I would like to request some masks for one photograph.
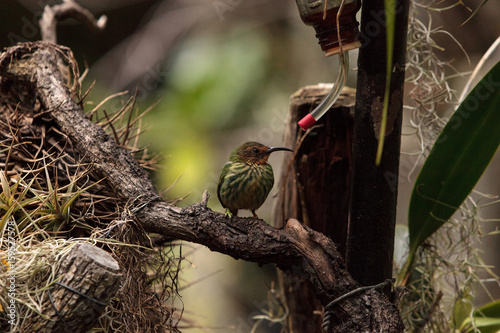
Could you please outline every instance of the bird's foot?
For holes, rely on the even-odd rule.
[[[232,218],[232,214],[233,215],[229,209],[226,209],[226,210],[224,214],[225,217],[228,218]]]

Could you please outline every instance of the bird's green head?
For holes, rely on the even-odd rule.
[[[294,152],[291,149],[282,147],[268,147],[259,143],[255,142],[245,142],[233,150],[229,158],[229,162],[241,162],[249,164],[255,164],[262,165],[267,163],[269,156],[272,152],[281,150]]]

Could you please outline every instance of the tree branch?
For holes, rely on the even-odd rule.
[[[92,13],[75,2],[71,0],[65,0],[62,4],[52,6],[46,5],[42,16],[39,22],[41,30],[41,36],[43,41],[57,43],[57,35],[56,30],[57,22],[69,18],[73,18],[85,24],[91,28],[97,30],[103,30],[107,21],[107,17],[103,15],[97,21]]]
[[[329,238],[301,224],[298,220],[289,219],[282,229],[274,228],[263,221],[250,218],[227,218],[222,214],[206,208],[206,201],[183,208],[172,206],[162,201],[146,173],[127,151],[106,134],[103,129],[90,121],[79,106],[71,98],[71,93],[57,64],[61,62],[61,56],[67,61],[72,58],[70,49],[48,43],[39,42],[23,44],[10,48],[0,56],[0,75],[29,82],[33,85],[45,109],[50,111],[59,128],[69,137],[76,148],[86,160],[94,164],[95,171],[101,176],[106,178],[110,185],[127,204],[130,212],[146,231],[162,234],[172,239],[180,239],[204,245],[213,250],[241,259],[260,263],[274,263],[288,274],[296,274],[307,277],[315,293],[324,305],[359,286],[346,271],[342,258]],[[358,297],[350,297],[334,306],[332,320],[335,324],[332,329],[338,331],[369,331],[402,332],[403,326],[396,307],[377,291],[369,290],[360,293]]]

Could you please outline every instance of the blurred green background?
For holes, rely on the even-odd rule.
[[[96,80],[96,85],[87,99],[96,103],[113,93],[128,90],[130,96],[137,92],[137,107],[143,111],[154,103],[159,102],[143,120],[147,128],[141,139],[141,145],[148,146],[150,151],[162,155],[162,168],[152,176],[159,190],[175,185],[164,197],[171,199],[187,196],[179,205],[183,206],[199,201],[204,190],[211,192],[209,207],[218,211],[223,211],[215,195],[219,174],[232,149],[243,142],[253,140],[268,145],[280,145],[288,108],[289,96],[303,86],[323,82],[332,82],[336,76],[337,59],[325,57],[317,43],[313,29],[301,23],[294,0],[192,0],[178,1],[156,0],[82,0],[78,2],[98,16],[108,15],[108,24],[104,31],[98,34],[70,19],[58,26],[58,42],[72,49],[83,73],[86,67],[90,70],[83,84],[83,92]],[[186,309],[184,316],[205,327],[204,331],[231,332],[249,332],[253,322],[251,317],[264,307],[268,285],[275,279],[273,267],[260,268],[253,264],[235,260],[192,244],[184,244],[188,259],[182,278],[184,284],[199,281],[181,292],[182,298],[178,304]],[[442,15],[433,12],[433,26],[443,25],[463,46],[468,53],[474,66],[482,55],[499,35],[500,22],[497,18],[500,6],[497,1],[490,1],[471,21],[461,26],[470,13],[460,5]],[[2,0],[0,4],[0,46],[5,47],[21,41],[32,41],[40,38],[37,22],[45,4],[54,4],[60,1],[20,0]],[[415,159],[404,155],[402,161],[398,223],[405,223],[411,184],[406,178]],[[448,36],[441,36],[440,45],[444,46],[443,58],[454,61],[453,65],[464,72],[472,70],[461,51]],[[357,50],[350,53],[351,70],[347,84],[355,87]],[[270,221],[273,191],[265,204],[258,212],[260,218]],[[108,110],[120,109],[127,97],[110,100],[104,107]],[[273,154],[270,160],[278,179],[281,154]],[[486,193],[498,193],[499,183],[485,182]],[[258,332],[280,332],[279,325],[261,328]],[[464,78],[451,81],[459,92],[465,82]],[[465,1],[470,8],[476,8],[481,0]],[[403,148],[412,146],[411,138],[403,142]],[[201,329],[184,329],[195,332]]]

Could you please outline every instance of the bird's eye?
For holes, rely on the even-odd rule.
[[[259,149],[257,148],[253,148],[252,152],[253,150],[253,153],[258,154],[259,153]]]

